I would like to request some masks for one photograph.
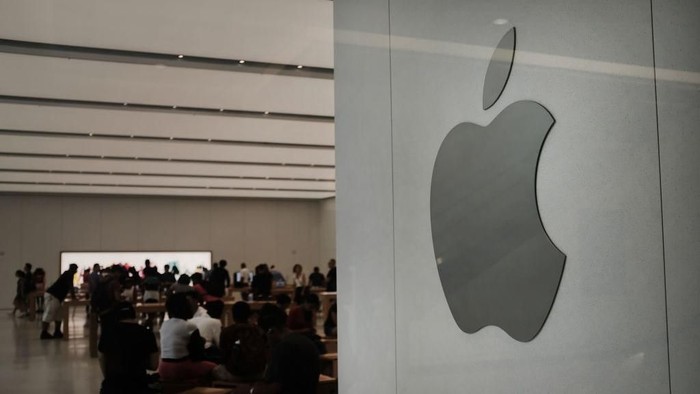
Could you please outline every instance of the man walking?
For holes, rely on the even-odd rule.
[[[61,321],[61,307],[64,300],[70,291],[71,297],[75,299],[75,293],[73,283],[73,279],[78,269],[77,264],[70,264],[69,269],[62,274],[46,291],[44,312],[42,320],[42,330],[40,338],[45,339],[62,338],[63,334],[60,329]],[[49,326],[52,321],[55,322],[55,330],[53,335],[48,333]]]

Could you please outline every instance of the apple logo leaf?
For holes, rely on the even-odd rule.
[[[447,303],[458,327],[466,333],[472,334],[489,325],[499,327],[517,341],[528,342],[537,336],[547,319],[557,294],[567,257],[549,237],[540,218],[536,187],[537,173],[542,147],[555,122],[553,115],[541,104],[530,100],[521,100],[508,105],[487,126],[464,122],[453,127],[442,142],[435,160],[431,182],[430,213],[435,262]],[[484,108],[490,107],[502,93],[510,73],[515,45],[515,30],[511,29],[500,42],[487,71],[484,93]]]
[[[506,86],[511,70],[515,53],[516,37],[515,27],[513,27],[502,38],[496,48],[492,56],[487,69],[484,86],[483,95],[483,109],[487,110],[496,103]]]

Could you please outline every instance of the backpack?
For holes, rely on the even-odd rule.
[[[234,338],[235,341],[232,347],[230,357],[227,363],[227,368],[233,375],[240,376],[254,376],[263,373],[267,360],[267,343],[263,332],[259,327],[246,324],[236,327]]]

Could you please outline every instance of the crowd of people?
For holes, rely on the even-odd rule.
[[[88,311],[98,317],[101,334],[98,345],[100,364],[104,377],[101,393],[149,393],[158,382],[189,381],[204,383],[208,380],[251,382],[256,393],[312,393],[321,373],[319,355],[325,352],[325,345],[316,331],[320,300],[310,287],[336,291],[335,259],[328,262],[329,272],[323,276],[317,266],[307,280],[301,265],[295,265],[288,283],[293,284],[293,299],[282,292],[272,298],[272,288],[281,284],[279,272],[265,264],[258,264],[251,274],[244,262],[231,280],[225,259],[211,265],[212,269],[190,275],[173,273],[167,265],[162,273],[147,260],[140,274],[135,268],[116,265],[102,269],[98,263],[82,274],[90,304]],[[41,339],[62,338],[59,309],[68,295],[75,296],[73,281],[79,267],[72,264],[44,293]],[[140,297],[144,303],[158,302],[164,297],[167,317],[159,327],[160,341],[156,340],[153,329],[157,315],[137,316],[133,303]],[[244,296],[244,300],[267,301],[256,313],[246,301],[236,302],[232,308],[233,325],[222,327],[221,317],[224,312],[224,299],[229,288],[237,288]],[[37,288],[26,286],[30,268],[18,272],[16,309],[23,313],[24,297]],[[330,338],[337,335],[336,307],[333,303],[323,322],[323,335]],[[56,324],[53,333],[49,329],[51,323]]]

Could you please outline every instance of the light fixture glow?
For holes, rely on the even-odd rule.
[[[297,69],[301,69],[304,67],[302,65],[298,65],[297,68]]]
[[[264,114],[265,115],[269,115],[269,111],[265,111]]]
[[[173,105],[172,108],[175,109],[178,107],[175,105]]]
[[[91,138],[93,135],[92,131],[91,133],[88,134]]]
[[[220,111],[218,112],[222,112],[225,110],[222,108],[218,110]]]
[[[493,21],[493,24],[498,25],[504,25],[508,23],[508,21],[509,20],[500,18]]]
[[[185,56],[181,54],[177,56],[179,59],[185,58],[183,57]]]
[[[239,64],[244,64],[245,62],[245,60],[239,60]]]

